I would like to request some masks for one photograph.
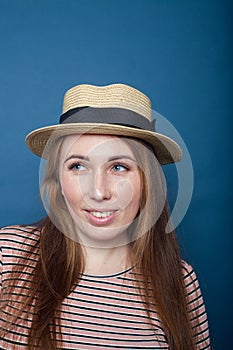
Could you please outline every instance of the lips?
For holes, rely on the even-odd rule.
[[[94,225],[106,225],[111,223],[115,218],[117,214],[117,212],[116,210],[104,211],[90,210],[86,210],[84,211],[89,222]]]

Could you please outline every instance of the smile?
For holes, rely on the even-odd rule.
[[[89,211],[85,211],[86,216],[88,220],[91,224],[96,226],[103,225],[107,225],[111,223],[115,219],[117,215],[117,211],[112,211],[114,210],[108,211],[100,211],[93,210]]]

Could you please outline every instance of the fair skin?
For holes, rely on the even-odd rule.
[[[127,229],[133,221],[138,212],[141,193],[140,177],[137,162],[129,146],[119,137],[104,135],[72,135],[65,138],[61,149],[60,178],[62,193],[69,211],[76,225],[79,236],[79,240],[85,248],[85,257],[86,262],[85,273],[97,275],[110,274],[116,273],[127,267],[127,246],[128,240],[127,233]]]

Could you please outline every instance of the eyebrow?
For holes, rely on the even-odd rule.
[[[64,163],[66,163],[68,160],[73,159],[79,159],[87,161],[91,160],[88,158],[90,157],[79,155],[74,154],[74,155],[69,156],[65,161]]]
[[[90,161],[89,157],[81,155],[75,154],[74,154],[70,156],[65,160],[64,164],[65,163],[71,159],[78,159],[88,161]],[[133,158],[129,156],[123,155],[118,155],[116,156],[111,157],[107,160],[109,161],[113,161],[121,159],[128,159],[135,162],[137,161]]]
[[[128,159],[133,161],[136,162],[136,160],[130,156],[122,155],[116,155],[118,156],[111,157],[107,160],[110,161],[112,161],[120,159]]]

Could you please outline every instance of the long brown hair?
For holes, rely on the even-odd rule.
[[[149,147],[137,140],[124,138],[135,154],[139,165],[142,182],[142,193],[139,213],[129,231],[131,238],[129,245],[129,256],[132,265],[136,265],[143,277],[143,284],[146,294],[141,296],[146,303],[146,310],[154,309],[156,304],[156,310],[159,314],[171,349],[176,350],[194,350],[192,331],[189,319],[183,281],[181,259],[175,232],[166,233],[166,229],[169,218],[169,208],[164,194],[162,177],[159,166]],[[72,227],[72,221],[67,212],[61,192],[58,173],[59,165],[59,156],[62,144],[61,138],[49,157],[44,182],[41,190],[42,194],[49,198],[49,215],[38,228],[41,232],[39,241],[27,254],[26,258],[38,251],[39,255],[30,287],[30,294],[22,300],[21,307],[16,315],[7,319],[4,328],[4,332],[14,327],[14,323],[25,317],[29,312],[33,311],[32,325],[29,334],[29,341],[28,348],[33,350],[36,345],[41,349],[56,350],[62,343],[61,325],[59,319],[59,312],[62,302],[76,286],[80,277],[84,271],[85,263],[82,246],[62,233]],[[19,274],[24,275],[19,263],[16,271],[12,273],[12,278],[19,278]],[[6,310],[15,301],[11,300],[3,304],[2,308]],[[5,294],[5,300],[11,299],[12,287]],[[57,226],[53,224],[55,216],[59,221]],[[159,213],[158,217],[154,218],[155,212]],[[147,311],[149,317],[151,312]],[[156,183],[153,182],[156,176]]]

